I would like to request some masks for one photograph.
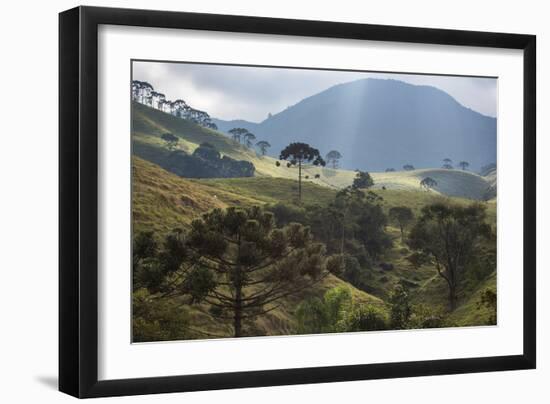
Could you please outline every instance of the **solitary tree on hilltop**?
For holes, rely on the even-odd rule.
[[[452,165],[452,160],[449,158],[445,158],[444,160],[443,158],[443,163],[445,164]]]
[[[262,156],[265,156],[267,152],[267,149],[271,147],[270,143],[264,140],[260,140],[260,141],[256,143],[256,145],[260,150]]]
[[[427,191],[437,186],[437,181],[430,177],[426,177],[420,182],[420,186],[426,190]]]
[[[339,162],[339,161],[342,157],[341,153],[335,150],[333,150],[326,154],[326,161],[330,166],[331,164],[333,169],[334,169],[338,168]]]
[[[322,157],[320,155],[319,150],[305,143],[296,142],[290,144],[280,152],[280,160],[288,160],[287,166],[298,166],[298,200],[301,204],[302,186],[301,188],[302,176],[302,164],[311,163],[316,166],[325,166],[326,164]]]
[[[167,147],[169,150],[173,150],[175,148],[179,141],[179,138],[171,133],[165,133],[161,135],[161,137],[166,143]]]
[[[463,169],[461,170],[465,170],[469,167],[469,163],[466,161],[462,161],[457,164]]]

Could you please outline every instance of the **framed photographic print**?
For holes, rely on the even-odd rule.
[[[535,36],[526,35],[171,12],[80,7],[60,13],[60,390],[78,398],[462,373],[535,368],[535,210]]]

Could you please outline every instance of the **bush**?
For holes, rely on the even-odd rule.
[[[150,294],[146,289],[140,289],[133,292],[132,297],[132,342],[139,342],[162,341],[182,339],[189,339],[193,337],[188,329],[189,317],[187,310],[179,304],[172,300],[156,298]]]
[[[362,305],[354,309],[348,316],[345,323],[345,330],[349,332],[360,331],[369,331],[386,330],[388,329],[387,318],[384,312],[373,305],[366,304],[368,305]]]

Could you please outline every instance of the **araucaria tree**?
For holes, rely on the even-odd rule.
[[[466,161],[462,161],[457,164],[462,168],[460,169],[465,170],[469,167],[469,163]]]
[[[400,229],[401,237],[402,241],[404,241],[404,230],[414,219],[414,215],[411,209],[405,206],[396,206],[389,209],[389,218],[396,223],[397,223]]]
[[[166,145],[169,150],[173,150],[176,146],[179,141],[179,138],[171,133],[165,133],[161,135],[161,137],[166,143]]]
[[[167,237],[168,251],[158,254],[159,270],[154,271],[157,280],[164,273],[163,284],[159,289],[164,296],[185,296],[193,303],[203,302],[210,305],[212,315],[232,323],[234,337],[245,336],[244,326],[259,316],[277,308],[283,298],[309,288],[332,272],[339,273],[341,266],[340,256],[326,257],[324,245],[313,241],[308,228],[294,222],[282,228],[276,228],[272,214],[256,207],[246,209],[230,208],[226,210],[215,209],[192,222],[190,230],[186,233],[179,231]]]
[[[256,143],[256,145],[260,150],[261,155],[264,156],[266,155],[267,151],[267,149],[271,147],[270,143],[264,140],[260,140],[260,141]]]
[[[458,288],[468,267],[474,263],[483,246],[483,242],[493,236],[491,226],[486,223],[486,211],[484,206],[480,204],[474,204],[467,206],[453,205],[442,203],[437,203],[424,207],[419,219],[409,234],[409,246],[424,257],[425,261],[434,265],[438,274],[447,282],[449,293],[449,307],[451,311],[455,309]]]
[[[241,142],[241,139],[245,140],[245,134],[248,133],[248,130],[244,128],[234,128],[228,131],[228,133],[232,135],[233,140],[234,140],[239,143]]]
[[[253,146],[253,142],[256,138],[256,137],[253,133],[246,131],[248,132],[244,133],[244,138],[246,146],[249,147],[249,148]]]
[[[296,142],[290,144],[280,152],[280,160],[287,160],[289,166],[298,166],[298,200],[301,204],[302,188],[302,164],[312,164],[316,166],[325,166],[326,164],[322,157],[320,155],[319,150],[305,143]]]
[[[335,150],[331,150],[326,156],[325,158],[327,163],[332,166],[333,170],[334,169],[338,168],[339,164],[339,161],[342,157],[341,153]]]

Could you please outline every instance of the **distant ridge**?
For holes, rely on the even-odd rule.
[[[429,168],[440,167],[444,158],[449,158],[456,162],[464,160],[469,162],[471,169],[478,170],[483,166],[496,160],[496,118],[486,116],[463,106],[448,94],[434,87],[413,85],[401,81],[369,78],[337,85],[311,96],[259,123],[254,123],[243,120],[227,121],[213,119],[219,130],[226,132],[233,127],[243,127],[253,132],[257,137],[271,142],[270,154],[274,156],[291,141],[301,141],[310,143],[325,153],[333,149],[340,151],[344,157],[341,162],[344,168],[374,171],[383,171],[387,168],[401,169],[404,164],[411,164],[417,168]]]

